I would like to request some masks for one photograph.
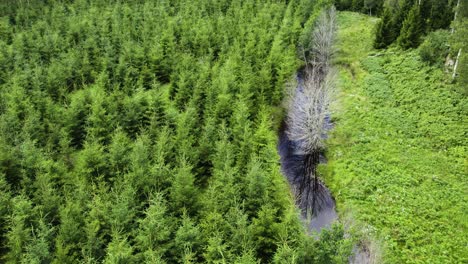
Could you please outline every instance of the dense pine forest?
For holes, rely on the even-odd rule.
[[[437,263],[463,263],[467,262],[466,177],[468,66],[468,2],[461,0],[169,0],[2,0],[0,6],[0,263]],[[284,134],[315,162],[309,173],[296,180],[313,184],[297,193],[281,165],[278,143],[285,126],[293,127]],[[316,214],[317,185],[324,189],[339,218],[319,232],[307,227]]]
[[[329,1],[78,1],[2,1],[0,27],[0,149],[0,249],[1,263],[189,263],[196,262],[223,263],[243,263],[300,261],[321,263],[332,261],[344,262],[350,245],[343,242],[343,230],[338,226],[324,235],[326,239],[319,241],[306,237],[287,184],[280,172],[276,147],[276,131],[282,117],[281,103],[284,85],[302,64],[298,55],[299,46],[307,50],[315,21],[322,10],[330,6]]]

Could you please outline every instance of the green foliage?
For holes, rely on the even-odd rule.
[[[371,18],[367,16],[358,14],[351,12],[343,11],[337,17],[338,31],[336,38],[337,38],[337,43],[346,42],[349,40],[353,40],[363,38],[373,38],[373,30],[379,21],[377,18]],[[346,65],[349,68],[353,75],[360,73],[357,70],[358,63],[356,63],[361,57],[366,55],[369,49],[372,49],[372,42],[370,43],[366,41],[356,41],[351,45],[343,45],[337,46],[337,53],[334,59],[334,63]]]
[[[178,229],[175,234],[173,251],[174,250],[173,255],[179,263],[186,262],[190,259],[194,262],[201,250],[201,235],[199,227],[195,224],[191,218],[185,214],[182,216],[182,220]]]
[[[395,32],[394,21],[392,20],[392,16],[389,9],[385,9],[381,19],[377,25],[376,28],[376,35],[374,43],[374,48],[381,49],[381,48],[385,48],[391,44],[396,38],[397,34],[397,32]]]
[[[460,1],[460,4],[457,10],[457,19],[452,23],[453,31],[449,42],[451,47],[451,57],[456,60],[459,50],[461,55],[459,59],[458,68],[456,74],[456,78],[462,91],[465,95],[468,94],[468,41],[466,37],[468,33],[468,4],[464,1]]]
[[[352,4],[352,0],[338,0],[336,1],[335,2],[336,8],[339,10],[351,10]]]
[[[454,9],[457,1],[447,0],[424,0],[420,1],[406,0],[336,0],[337,10],[350,10],[365,13],[370,15],[377,14],[382,20],[377,27],[375,33],[376,37],[374,47],[378,49],[386,48],[396,40],[403,49],[415,48],[420,44],[422,36],[438,29],[448,29],[454,16]]]
[[[362,9],[364,5],[364,0],[352,0],[351,8],[353,11],[360,12]]]
[[[373,15],[378,14],[382,11],[385,0],[335,0],[335,4],[337,9],[340,10],[351,10],[357,12],[361,12],[365,14]]]
[[[442,66],[445,60],[449,50],[447,45],[449,34],[447,31],[440,30],[432,32],[425,38],[424,42],[420,45],[419,50],[419,54],[422,60],[430,64],[438,66]]]
[[[457,91],[457,84],[448,84],[443,70],[421,62],[417,50],[405,51],[394,48],[377,53],[367,46],[368,50],[361,53],[361,57],[353,56],[350,63],[340,65],[340,99],[342,110],[335,113],[336,126],[329,140],[329,161],[326,181],[334,193],[339,193],[336,197],[338,207],[352,211],[355,220],[367,223],[383,243],[384,253],[382,263],[457,263],[465,261],[466,255],[464,246],[468,241],[461,230],[467,230],[464,209],[466,205],[466,145],[467,101],[465,96]],[[348,22],[338,32],[350,36],[349,31],[364,30],[373,20],[369,18],[367,23],[361,23],[363,17],[357,14],[344,13],[339,20]],[[339,37],[339,47],[347,51],[359,41],[371,43],[372,38],[357,36],[347,38]],[[352,70],[349,64],[356,66]]]
[[[467,52],[464,52],[461,56],[459,60],[459,69],[457,73],[459,77],[458,78],[458,86],[460,87],[460,91],[466,95],[468,94],[468,65],[468,56]]]
[[[25,255],[27,246],[31,239],[32,234],[31,231],[31,226],[33,214],[34,214],[31,202],[27,198],[23,196],[17,196],[11,200],[12,207],[11,211],[13,211],[8,219],[8,231],[6,234],[6,247],[8,248],[8,252],[5,257],[7,263],[17,263],[22,261]]]
[[[84,224],[83,213],[83,208],[75,201],[66,201],[60,209],[60,223],[58,233],[55,239],[56,249],[54,262],[56,263],[73,262],[78,260],[81,248],[87,236],[83,228]],[[92,229],[95,233],[99,231],[100,222],[95,222]],[[98,210],[101,208],[97,208],[94,210]],[[86,220],[91,220],[91,217]]]
[[[0,262],[15,263],[255,263],[294,258],[304,242],[304,232],[287,185],[280,172],[276,130],[282,116],[280,105],[285,84],[302,65],[298,55],[299,46],[305,47],[320,12],[331,5],[331,0],[309,1],[225,1],[151,1],[147,0],[129,1],[86,0],[66,1],[9,1],[0,2]]]
[[[344,234],[344,230],[342,226],[334,224],[330,230],[323,230],[320,235],[319,239],[314,239],[313,237],[309,237],[310,243],[305,244],[305,248],[301,249],[301,253],[299,257],[302,263],[349,263],[349,256],[354,243],[351,238],[343,239]]]
[[[108,244],[106,257],[102,263],[109,264],[120,264],[135,263],[133,254],[133,250],[131,246],[128,242],[127,239],[118,234],[113,235],[112,241]]]
[[[23,257],[22,261],[26,263],[50,263],[53,258],[51,254],[51,249],[52,237],[54,233],[54,228],[49,224],[45,224],[44,219],[40,219],[34,231],[33,229],[33,236],[28,244],[26,248],[26,252]]]
[[[5,179],[5,175],[4,174],[0,174],[0,241],[4,241],[4,236],[6,232],[7,228],[7,215],[9,215],[10,205],[11,201],[11,197],[10,188],[8,184]],[[3,243],[1,247],[0,245],[0,252],[2,252],[7,249],[5,249]]]
[[[422,17],[421,19],[420,9],[419,5],[414,5],[409,12],[403,23],[399,36],[397,39],[397,43],[404,49],[412,48],[416,48],[420,44],[421,40],[421,36],[423,32]]]
[[[190,167],[187,162],[183,157],[180,162],[180,166],[175,172],[173,176],[172,183],[170,190],[170,204],[174,212],[181,214],[186,210],[191,214],[196,214],[198,207],[198,199],[197,197],[198,193],[197,189],[195,185],[195,179]]]
[[[453,0],[432,0],[430,1],[423,1],[423,8],[426,8],[426,13],[428,14],[423,14],[423,18],[426,19],[425,23],[428,32],[434,30],[441,29],[445,29],[449,27],[450,23],[453,18],[453,9],[457,2]]]
[[[260,211],[258,217],[253,220],[252,228],[251,232],[256,239],[255,243],[257,248],[257,253],[259,257],[266,261],[270,260],[276,250],[277,245],[276,245],[274,236],[277,232],[278,225],[275,223],[275,219],[276,209],[270,208],[263,206]]]

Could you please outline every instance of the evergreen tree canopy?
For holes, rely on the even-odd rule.
[[[405,49],[412,48],[416,48],[420,44],[421,40],[421,36],[423,32],[423,28],[420,11],[420,5],[414,5],[409,12],[405,20],[404,21],[397,41],[400,46]]]
[[[70,1],[0,1],[0,263],[176,263],[203,262],[246,263],[271,262],[283,240],[298,241],[282,248],[281,259],[298,257],[288,253],[303,247],[304,235],[289,189],[281,174],[276,146],[276,130],[280,121],[279,105],[283,98],[284,86],[302,64],[297,52],[301,41],[309,38],[319,12],[331,5],[331,0],[310,1],[206,0],[149,1],[82,0]]]

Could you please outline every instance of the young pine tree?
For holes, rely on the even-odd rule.
[[[182,220],[179,227],[173,240],[173,248],[172,256],[180,263],[193,263],[193,262],[201,249],[201,234],[200,229],[192,219],[184,213],[182,216]]]
[[[146,209],[144,218],[140,219],[138,228],[136,232],[136,237],[135,239],[136,243],[135,247],[142,255],[143,259],[149,262],[155,259],[162,258],[168,249],[173,227],[172,221],[167,214],[167,210],[163,196],[159,193],[156,193],[150,201],[150,206]]]
[[[108,244],[106,257],[103,263],[107,264],[126,263],[130,264],[131,263],[135,263],[135,257],[133,254],[133,248],[130,244],[127,238],[122,235],[118,233],[112,234],[112,241]]]
[[[414,5],[409,12],[405,20],[404,20],[402,28],[400,32],[400,35],[397,40],[398,44],[404,49],[415,48],[421,43],[421,37],[424,31],[423,30],[422,19],[420,13],[420,9],[419,5]]]
[[[26,246],[31,240],[31,232],[33,209],[32,204],[30,200],[23,196],[18,196],[13,198],[11,202],[12,205],[11,214],[8,219],[9,229],[6,235],[5,244],[8,249],[8,253],[4,257],[2,260],[6,260],[6,263],[20,263],[24,258]]]
[[[52,259],[52,255],[51,252],[55,229],[52,225],[45,222],[47,220],[42,217],[36,224],[36,228],[32,229],[32,235],[31,240],[26,246],[25,250],[26,252],[23,256],[22,263],[51,263]]]
[[[250,227],[252,233],[255,240],[257,256],[262,259],[262,263],[269,263],[274,255],[277,249],[278,245],[277,241],[278,237],[278,225],[276,215],[278,210],[274,208],[267,204],[261,207],[257,218],[253,219],[252,224]]]
[[[379,49],[385,48],[389,46],[395,39],[396,38],[396,34],[392,18],[391,11],[387,8],[385,8],[383,15],[381,19],[378,23],[376,27],[376,38],[374,42],[374,48]]]
[[[82,204],[74,200],[70,199],[65,202],[60,209],[60,225],[58,228],[58,233],[55,242],[55,257],[54,264],[69,263],[77,263],[86,237],[83,229],[84,219],[84,212]]]
[[[195,215],[198,210],[198,203],[199,205],[198,197],[199,193],[198,189],[195,185],[195,177],[192,172],[192,167],[188,163],[184,157],[181,157],[179,161],[180,163],[179,168],[175,169],[173,177],[172,185],[169,192],[170,202],[171,207],[172,211],[178,215],[182,215],[183,212],[187,211],[191,215]]]
[[[2,173],[0,173],[0,241],[5,241],[4,238],[6,232],[7,226],[7,216],[9,212],[11,205],[11,198],[10,187],[5,178],[5,175]],[[4,250],[6,250],[4,243],[0,243],[0,255],[2,255]]]

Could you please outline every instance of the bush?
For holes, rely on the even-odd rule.
[[[419,50],[419,54],[422,60],[432,65],[442,65],[446,56],[447,56],[449,49],[447,43],[449,36],[449,32],[446,30],[439,30],[430,33],[425,39],[424,42],[420,45]]]

